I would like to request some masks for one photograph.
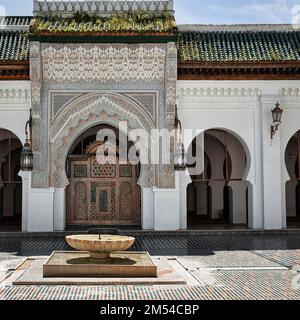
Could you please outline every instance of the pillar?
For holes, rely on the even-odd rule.
[[[54,192],[54,231],[63,231],[65,230],[66,222],[66,192],[64,188],[56,188]]]
[[[28,209],[29,211],[28,204],[29,192],[31,181],[31,172],[20,171],[19,175],[22,179],[22,232],[28,232],[28,218],[29,214]]]
[[[286,184],[286,202],[287,218],[294,217],[296,217],[297,214],[296,209],[296,190],[298,183],[298,181],[296,180],[291,180],[293,181],[288,181]]]
[[[183,172],[176,172],[176,175],[180,176],[179,177],[179,183],[180,203],[180,229],[182,230],[186,230],[188,226],[187,225],[188,213],[187,192],[188,185],[192,182],[188,170],[187,170]]]
[[[22,178],[23,183],[22,200],[22,232],[54,232],[54,188],[34,189],[31,186],[31,172],[22,172],[22,170],[19,174]]]
[[[6,217],[14,217],[14,190],[16,186],[16,185],[12,183],[8,183],[3,190],[3,216]]]
[[[1,170],[2,168],[3,159],[1,160],[0,161],[0,221],[2,221],[3,217],[3,200],[4,200],[2,195],[1,192],[3,192],[4,184],[2,180]]]
[[[207,200],[208,193],[207,186],[206,182],[197,182],[196,184],[197,192],[196,190],[197,199],[196,204],[197,202],[197,210],[196,214],[199,216],[206,216],[208,207]]]
[[[224,187],[225,183],[222,181],[211,181],[209,184],[210,188],[211,186],[212,196],[212,201],[211,206],[212,204],[211,217],[209,217],[213,219],[217,219],[221,218],[221,214],[224,207],[224,197],[223,193],[224,191]]]
[[[3,198],[2,194],[4,185],[0,180],[0,222],[2,221],[3,217]]]
[[[176,185],[175,189],[159,189],[155,188],[153,189],[154,195],[154,230],[159,231],[176,231],[180,229],[180,209],[181,205],[180,200],[180,186],[179,188],[180,180],[180,176],[179,172],[175,172],[176,180]]]
[[[282,229],[283,227],[283,209],[285,206],[283,198],[281,170],[281,159],[285,156],[281,154],[281,141],[280,128],[272,141],[271,139],[270,129],[272,122],[272,114],[271,112],[278,100],[278,96],[270,95],[264,95],[261,100],[262,106],[262,117],[263,135],[262,139],[263,143],[263,184],[264,206],[264,229]]]
[[[233,206],[232,211],[230,215],[230,223],[233,224],[247,224],[247,182],[243,181],[231,181],[228,185],[232,188],[233,202]]]
[[[154,211],[153,207],[154,195],[152,188],[142,188],[142,229],[145,230],[153,230],[154,228]]]

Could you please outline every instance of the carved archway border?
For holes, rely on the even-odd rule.
[[[119,129],[119,121],[127,121],[129,130],[134,129],[145,129],[150,135],[151,129],[155,128],[153,124],[139,107],[127,101],[123,97],[103,94],[94,94],[85,96],[85,99],[71,103],[55,122],[50,133],[49,146],[49,168],[50,186],[57,188],[65,188],[69,183],[68,179],[66,175],[65,165],[68,153],[73,143],[83,132],[92,127],[101,124],[109,124]],[[155,166],[149,165],[141,165],[141,174],[139,184],[142,188],[147,188],[156,186],[156,170]]]

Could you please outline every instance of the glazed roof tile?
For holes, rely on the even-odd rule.
[[[178,57],[179,63],[186,64],[230,63],[261,63],[294,62],[300,62],[300,31],[294,30],[289,26],[280,25],[274,26],[267,26],[179,26],[178,37]],[[95,18],[89,21],[84,18],[82,20],[65,18],[37,18],[33,28],[38,32],[60,33],[67,32],[80,32],[89,33],[96,32],[100,33],[119,32],[161,33],[174,32],[175,22],[171,16],[165,19],[161,17],[141,16],[137,19],[133,19],[132,16],[126,15],[121,18],[114,16],[107,18]],[[0,17],[0,63],[29,60],[29,41],[28,32],[32,17]]]
[[[241,30],[235,31],[231,30],[209,31],[205,30],[199,31],[179,31],[178,36],[178,58],[180,63],[224,63],[229,62],[242,63],[287,62],[296,62],[300,61],[300,31],[290,30],[251,30],[251,28],[248,30]]]
[[[0,60],[3,64],[3,62],[10,62],[27,61],[29,57],[29,41],[28,34],[24,32],[20,31],[0,31]]]

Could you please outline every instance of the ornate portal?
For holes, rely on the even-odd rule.
[[[97,150],[102,143],[96,141],[89,144],[84,153],[80,155],[72,154],[68,157],[67,171],[70,184],[67,189],[67,225],[140,225],[141,221],[141,190],[138,184],[139,174],[139,165],[133,165],[129,163],[124,163],[120,164],[117,156],[116,164],[99,164],[96,156]]]

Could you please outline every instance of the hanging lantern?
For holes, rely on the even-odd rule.
[[[185,171],[187,167],[186,160],[186,155],[184,147],[185,146],[181,143],[179,143],[177,147],[176,156],[176,162],[174,166],[175,171]]]
[[[175,162],[174,167],[175,171],[185,171],[187,167],[186,160],[186,154],[184,146],[185,145],[181,142],[182,138],[182,125],[180,119],[179,121],[178,113],[178,109],[176,104],[175,109],[175,129],[179,131],[179,134],[177,138],[177,145],[175,155]]]
[[[277,124],[281,123],[281,122],[283,111],[284,110],[280,108],[280,104],[277,102],[276,106],[272,111],[273,123]]]
[[[22,150],[20,158],[20,163],[21,171],[32,171],[33,169],[33,153],[28,139],[26,139],[26,141]]]
[[[32,171],[33,169],[33,154],[31,146],[30,138],[31,138],[32,119],[31,110],[30,112],[30,118],[27,122],[25,126],[25,131],[26,141],[23,147],[20,157],[20,167],[21,171]],[[29,135],[30,133],[30,137],[29,139]]]
[[[275,107],[272,111],[272,114],[273,122],[271,126],[271,139],[273,140],[274,137],[277,131],[278,131],[282,121],[283,109],[280,108],[280,103],[279,105],[278,101]]]

